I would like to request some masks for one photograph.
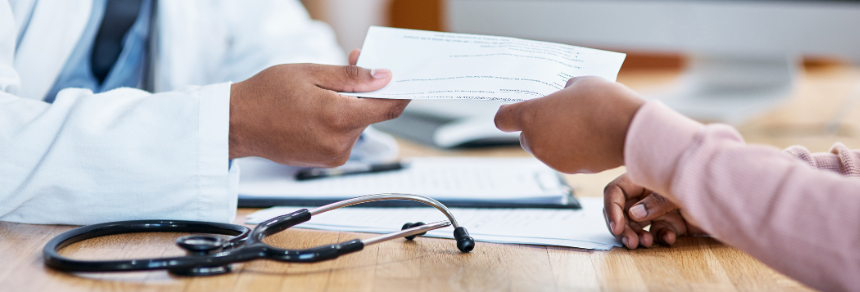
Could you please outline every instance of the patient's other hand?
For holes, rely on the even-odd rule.
[[[608,227],[611,233],[622,241],[624,245],[631,249],[635,249],[639,246],[649,247],[653,245],[655,239],[662,244],[670,245],[674,244],[678,236],[704,234],[702,230],[689,222],[680,208],[672,202],[662,196],[631,182],[625,173],[608,184],[604,190],[604,216]],[[650,224],[650,231],[643,230]]]

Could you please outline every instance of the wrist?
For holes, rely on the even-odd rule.
[[[670,109],[658,101],[648,101],[634,116],[626,135],[624,160],[630,179],[635,183],[643,186],[664,195],[670,194],[669,190],[673,175],[683,154],[694,144],[699,133],[704,129],[704,125],[690,119]]]
[[[244,131],[247,128],[244,122],[245,118],[243,89],[242,82],[231,84],[230,93],[229,129],[228,138],[228,155],[230,160],[248,156],[252,156],[247,149]]]

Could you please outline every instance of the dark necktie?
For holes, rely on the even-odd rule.
[[[108,0],[105,9],[103,18],[96,36],[90,60],[91,70],[94,76],[100,84],[104,81],[111,69],[114,65],[123,49],[122,42],[124,37],[136,20],[139,13],[142,0]]]

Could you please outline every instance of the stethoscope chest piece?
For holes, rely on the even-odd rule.
[[[210,235],[191,235],[181,237],[176,240],[176,245],[185,250],[190,257],[199,256],[206,256],[221,249],[225,245],[225,241],[218,237]],[[230,263],[225,265],[207,266],[184,268],[173,268],[167,270],[172,274],[184,276],[209,276],[225,274],[232,271]]]

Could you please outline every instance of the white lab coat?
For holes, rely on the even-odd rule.
[[[154,36],[154,94],[134,89],[120,89],[98,94],[79,89],[62,90],[52,105],[42,102],[76,45],[90,16],[92,2],[88,0],[0,0],[0,220],[31,223],[87,224],[107,221],[141,219],[179,219],[230,222],[235,216],[238,169],[228,165],[229,82],[238,82],[273,64],[304,62],[341,64],[345,61],[330,29],[323,24],[311,21],[298,0],[224,1],[206,0],[159,1]]]

